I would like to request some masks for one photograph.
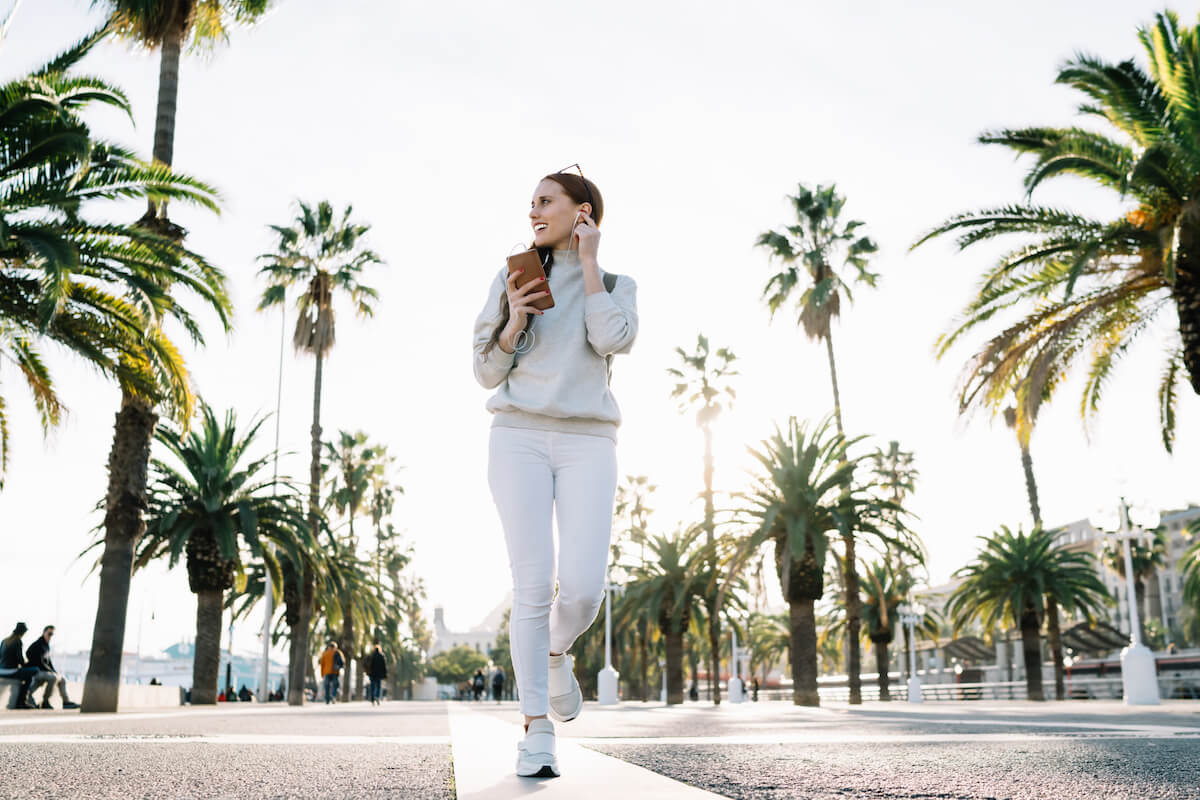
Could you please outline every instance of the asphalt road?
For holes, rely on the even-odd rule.
[[[916,706],[900,703],[803,709],[780,703],[665,708],[657,704],[628,703],[614,709],[588,704],[579,720],[557,728],[562,739],[672,779],[655,795],[668,799],[683,783],[730,798],[1200,798],[1200,701],[1177,701],[1152,709],[1128,709],[1116,703],[932,703]],[[242,706],[84,717],[72,712],[0,712],[0,762],[6,766],[1,798],[336,797],[455,798],[454,761],[470,757],[465,740],[455,745],[447,703],[395,703],[376,708],[361,704],[304,707]],[[573,781],[569,770],[552,782],[512,782],[512,796],[639,799],[614,782]],[[519,718],[513,705],[471,704],[453,710],[514,724]],[[614,775],[630,776],[629,769],[605,760]]]

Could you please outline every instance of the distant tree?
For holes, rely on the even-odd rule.
[[[464,645],[459,645],[448,651],[444,651],[433,656],[430,661],[429,672],[437,679],[439,683],[453,685],[471,678],[477,670],[485,668],[488,662],[488,657]]]

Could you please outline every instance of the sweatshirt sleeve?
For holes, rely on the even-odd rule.
[[[485,355],[483,351],[500,321],[499,296],[505,289],[506,268],[500,271],[493,282],[486,302],[474,324],[473,355],[474,374],[478,383],[486,389],[492,389],[504,382],[514,363],[515,353],[505,353],[497,344]]]
[[[627,353],[631,350],[638,331],[638,320],[636,296],[636,282],[629,276],[623,275],[618,278],[613,292],[599,292],[585,297],[585,321],[588,341],[600,357],[616,353]]]

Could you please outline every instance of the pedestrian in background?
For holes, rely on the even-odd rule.
[[[472,688],[473,698],[476,702],[480,700],[485,689],[485,685],[486,681],[481,669],[478,669],[472,680]]]
[[[494,700],[499,704],[503,694],[504,685],[506,676],[502,668],[497,666],[492,678],[492,695]]]
[[[326,648],[320,656],[320,669],[323,681],[325,703],[329,704],[333,702],[339,691],[339,683],[340,671],[344,666],[344,657],[333,640],[327,642]]]
[[[367,667],[367,673],[370,681],[369,690],[369,699],[373,705],[380,705],[381,699],[382,682],[387,676],[387,669],[386,660],[382,652],[380,642],[374,642],[374,648],[368,660]]]
[[[20,682],[14,708],[23,709],[33,709],[37,706],[29,700],[30,681],[40,671],[35,667],[28,665],[25,659],[22,639],[23,635],[28,629],[24,622],[17,622],[11,635],[0,641],[0,678],[6,678]]]

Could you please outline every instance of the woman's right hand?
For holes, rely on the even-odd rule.
[[[516,281],[522,270],[516,270],[507,277],[506,290],[509,306],[509,322],[501,337],[502,343],[510,345],[505,350],[512,353],[515,349],[514,340],[519,333],[526,329],[529,314],[542,315],[544,312],[534,307],[533,302],[542,297],[548,296],[549,292],[544,289],[546,283],[544,278],[528,282],[522,287],[517,287]]]

